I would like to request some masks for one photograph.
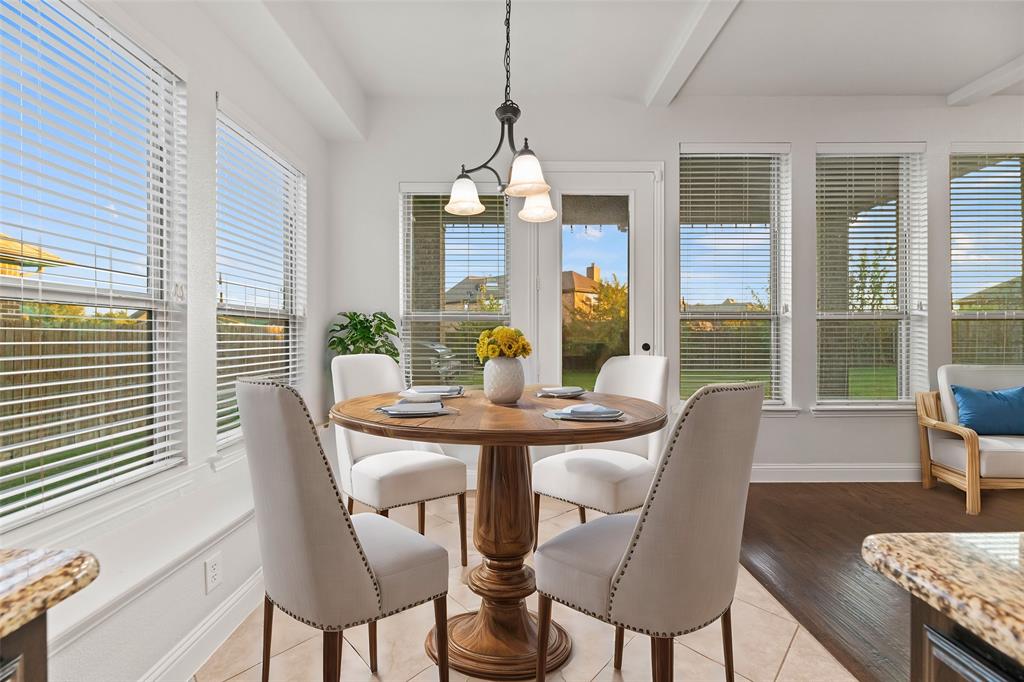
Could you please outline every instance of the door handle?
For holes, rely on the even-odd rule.
[[[641,344],[641,349],[646,352],[651,350],[651,346],[649,342],[645,342]]]

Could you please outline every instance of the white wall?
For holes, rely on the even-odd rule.
[[[755,477],[761,480],[912,480],[918,473],[915,419],[911,414],[816,416],[810,413],[815,394],[815,258],[814,155],[817,142],[926,142],[929,195],[930,325],[930,363],[933,369],[950,358],[948,160],[950,142],[1024,141],[1024,97],[995,97],[971,107],[951,108],[939,97],[683,97],[668,108],[652,108],[613,99],[520,100],[524,113],[517,126],[518,136],[527,135],[542,161],[663,161],[665,165],[666,271],[678,272],[678,143],[683,142],[787,142],[792,144],[794,279],[793,403],[802,410],[796,416],[764,418],[756,460]],[[374,100],[371,107],[372,132],[365,142],[336,143],[331,150],[332,202],[331,262],[336,275],[326,302],[331,309],[385,310],[397,316],[399,308],[398,183],[449,181],[461,163],[477,164],[493,149],[497,126],[492,114],[496,100],[445,98],[390,98]],[[666,293],[666,349],[679,348],[672,332],[679,285]]]
[[[50,615],[51,680],[136,680],[148,675],[170,679],[187,679],[247,613],[262,600],[262,584],[247,467],[241,451],[217,457],[215,417],[215,304],[216,300],[214,184],[216,92],[228,114],[306,174],[308,181],[308,301],[305,393],[315,414],[327,414],[322,341],[326,327],[324,293],[328,222],[328,154],[325,142],[294,107],[223,34],[195,2],[96,2],[90,5],[186,81],[188,101],[188,285],[187,464],[6,534],[2,545],[80,547],[96,553],[102,569],[97,581],[53,610]],[[205,595],[203,561],[217,550],[221,553],[224,581],[214,592]]]

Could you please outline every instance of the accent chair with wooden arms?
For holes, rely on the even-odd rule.
[[[439,678],[448,681],[446,600],[448,580],[447,550],[404,526],[376,514],[349,514],[305,403],[295,389],[271,380],[246,378],[236,380],[238,404],[249,464],[265,587],[262,680],[269,680],[272,623],[275,606],[298,620],[323,631],[323,682],[339,682],[341,667],[342,631],[368,622],[371,671],[377,672],[376,620],[433,600],[436,624]]]
[[[466,464],[460,460],[446,455],[440,446],[432,443],[417,443],[357,432],[340,426],[336,427],[339,472],[342,488],[348,499],[348,511],[353,512],[353,500],[357,500],[386,517],[391,508],[417,504],[420,534],[425,533],[425,503],[430,500],[457,496],[460,532],[461,566],[467,566],[466,521]],[[357,354],[335,357],[331,364],[335,401],[340,401],[373,394],[403,391],[405,384],[398,364],[390,356],[373,354]]]
[[[665,682],[672,679],[674,637],[702,628],[721,618],[727,678],[734,679],[730,611],[736,585],[745,509],[763,398],[763,384],[752,384],[719,384],[702,387],[687,401],[675,423],[657,465],[655,476],[639,514],[610,515],[564,532],[540,546],[535,555],[536,586],[539,594],[538,681],[544,680],[552,600],[616,626],[613,666],[621,668],[623,628],[651,636],[653,680]]]
[[[539,521],[541,496],[547,496],[577,505],[581,523],[586,521],[585,509],[589,508],[607,514],[614,514],[638,508],[642,505],[655,471],[655,462],[661,451],[660,432],[626,440],[582,446],[570,446],[565,452],[540,459],[532,467],[532,481],[535,497],[535,531]],[[666,408],[669,361],[663,356],[630,355],[609,358],[601,368],[595,383],[595,392],[618,394],[650,401]]]
[[[939,368],[937,374],[938,391],[916,393],[916,401],[919,427],[922,486],[927,489],[934,487],[937,478],[966,492],[966,513],[972,515],[980,514],[982,489],[1024,489],[1024,436],[981,436],[973,430],[960,424],[958,407],[951,386],[957,385],[986,390],[999,390],[1024,385],[1024,365],[967,365],[949,364]]]

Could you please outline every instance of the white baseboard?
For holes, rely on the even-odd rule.
[[[262,603],[264,592],[262,569],[258,570],[223,601],[175,646],[156,663],[142,678],[145,682],[176,681],[191,679],[194,674],[250,613]]]
[[[920,467],[916,464],[878,463],[755,463],[753,467],[752,482],[907,482],[920,481]]]
[[[777,464],[755,463],[753,467],[752,482],[920,482],[920,467],[914,464],[878,463],[781,463]],[[469,468],[467,472],[467,489],[476,490],[476,468]]]

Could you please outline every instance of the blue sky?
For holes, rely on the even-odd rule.
[[[610,281],[614,275],[622,282],[628,282],[629,246],[629,235],[614,225],[598,226],[562,225],[562,270],[571,270],[585,275],[589,265],[594,262],[600,267],[602,279]]]

